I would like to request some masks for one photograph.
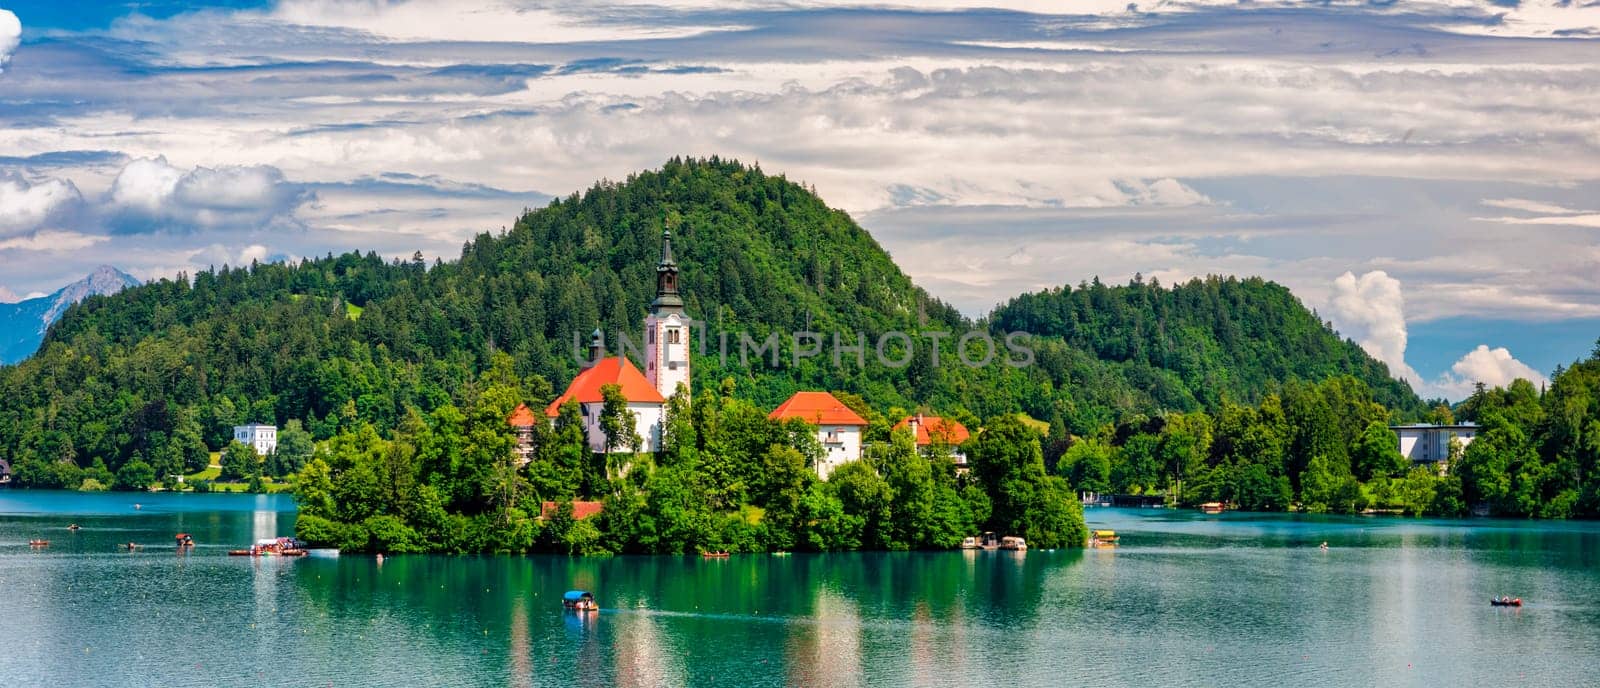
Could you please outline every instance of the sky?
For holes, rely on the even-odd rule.
[[[1427,397],[1463,398],[1476,382],[1545,381],[1555,367],[1589,354],[1600,330],[1600,0],[1320,2],[941,0],[920,4],[839,0],[639,1],[290,0],[216,3],[0,1],[0,302],[48,292],[106,262],[147,280],[218,266],[356,250],[454,259],[469,236],[506,227],[522,209],[683,156],[730,156],[813,186],[829,204],[850,212],[921,286],[976,318],[1017,293],[1092,279],[1121,284],[1138,275],[1167,284],[1209,274],[1257,275],[1277,281]]]

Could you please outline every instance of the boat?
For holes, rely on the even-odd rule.
[[[566,592],[563,596],[563,607],[568,610],[582,612],[591,612],[598,611],[598,606],[592,594],[588,591],[574,590]]]
[[[1522,606],[1522,602],[1521,598],[1499,597],[1501,598],[1491,598],[1490,602],[1492,606],[1520,607]]]
[[[77,531],[81,528],[78,524],[74,523],[68,526],[67,529],[70,531]]]
[[[179,533],[175,535],[176,546],[180,549],[191,548],[195,545],[193,538],[187,533]]]
[[[228,551],[230,556],[282,556],[291,557],[306,556],[308,552],[300,541],[290,537],[279,537],[259,540],[248,549],[237,549]]]
[[[1199,509],[1202,513],[1209,514],[1221,514],[1225,509],[1224,504],[1217,502],[1208,502],[1199,505]]]
[[[1092,532],[1089,542],[1090,546],[1095,547],[1113,547],[1118,544],[1119,538],[1113,530],[1096,530]]]
[[[726,558],[730,557],[730,553],[727,551],[708,551],[702,553],[703,558],[711,559],[712,558]]]
[[[984,532],[979,539],[979,548],[985,550],[994,550],[1000,548],[1000,539],[992,532]]]
[[[1013,536],[1006,536],[1000,540],[999,549],[1014,551],[1027,551],[1027,546],[1024,538]]]
[[[124,549],[131,552],[136,551],[143,549],[143,545],[136,543],[131,542],[120,545],[119,548]]]
[[[970,550],[980,549],[981,545],[978,538],[969,536],[964,538],[961,544],[961,549]]]
[[[32,547],[47,547],[51,544],[49,540],[41,539],[34,539],[29,541],[29,545]]]

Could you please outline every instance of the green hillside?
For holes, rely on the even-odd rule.
[[[1422,405],[1407,383],[1391,377],[1387,367],[1349,340],[1343,340],[1283,286],[1260,279],[1212,276],[1165,288],[1157,282],[1137,279],[1125,286],[1108,286],[1097,280],[1019,296],[992,312],[991,325],[1005,331],[1024,331],[1061,340],[1069,347],[1116,366],[1127,383],[1158,395],[1155,401],[1165,408],[1216,410],[1225,402],[1256,403],[1289,380],[1317,381],[1341,375],[1352,375],[1372,388],[1376,400],[1390,408],[1420,414]],[[1162,380],[1154,384],[1136,384],[1140,380]]]
[[[0,370],[0,454],[24,459],[61,458],[114,471],[137,457],[163,475],[181,472],[226,443],[233,423],[298,421],[319,441],[365,423],[387,433],[414,409],[423,414],[470,397],[497,354],[506,354],[525,401],[542,404],[574,375],[573,336],[596,328],[635,332],[653,294],[661,228],[672,226],[688,311],[717,332],[863,332],[869,343],[868,366],[835,368],[827,355],[793,366],[744,368],[735,354],[724,366],[713,349],[696,360],[696,384],[705,390],[731,377],[736,395],[767,408],[802,386],[853,392],[885,416],[920,406],[968,419],[1019,411],[1053,423],[1052,433],[1088,434],[1107,424],[1170,410],[1213,410],[1225,400],[1251,404],[1292,378],[1313,381],[1348,373],[1373,388],[1379,401],[1406,414],[1421,408],[1416,396],[1352,344],[1341,341],[1280,286],[1256,280],[1210,280],[1167,289],[1136,283],[1125,287],[1091,286],[1019,297],[976,324],[915,286],[866,231],[801,185],[751,167],[714,159],[673,161],[620,183],[605,182],[525,214],[505,233],[476,236],[453,262],[387,261],[368,253],[209,271],[86,300],[66,313],[33,359]],[[883,331],[965,331],[973,327],[1034,331],[1037,365],[1019,370],[998,363],[975,370],[952,362],[950,341],[941,367],[920,354],[904,369],[876,365],[870,346]]]

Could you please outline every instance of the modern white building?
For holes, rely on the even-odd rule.
[[[820,479],[826,480],[833,469],[847,462],[858,460],[862,457],[862,435],[868,423],[852,410],[827,392],[797,392],[772,412],[768,418],[775,420],[799,418],[815,426],[818,439],[823,449],[823,455],[814,467]]]
[[[1400,453],[1415,463],[1436,463],[1449,459],[1450,444],[1452,439],[1458,440],[1463,449],[1470,444],[1480,431],[1480,427],[1472,423],[1453,425],[1442,425],[1422,424],[1390,426],[1397,436]]]
[[[276,427],[272,425],[258,424],[234,426],[233,431],[234,440],[253,448],[257,454],[264,457],[275,451],[277,443]]]

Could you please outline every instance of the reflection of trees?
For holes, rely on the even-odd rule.
[[[406,663],[453,667],[469,656],[475,666],[501,666],[507,683],[518,685],[685,685],[745,671],[771,672],[788,683],[843,685],[897,679],[917,682],[924,671],[979,670],[991,639],[967,627],[1021,629],[1054,610],[1040,609],[1049,578],[1082,559],[1082,553],[898,552],[734,556],[726,561],[683,557],[624,556],[608,558],[394,556],[380,568],[368,557],[302,561],[292,579],[305,616],[323,619],[325,634],[365,623],[363,643],[405,642]],[[594,590],[604,611],[597,615],[567,615],[560,609],[560,593],[573,588]]]

